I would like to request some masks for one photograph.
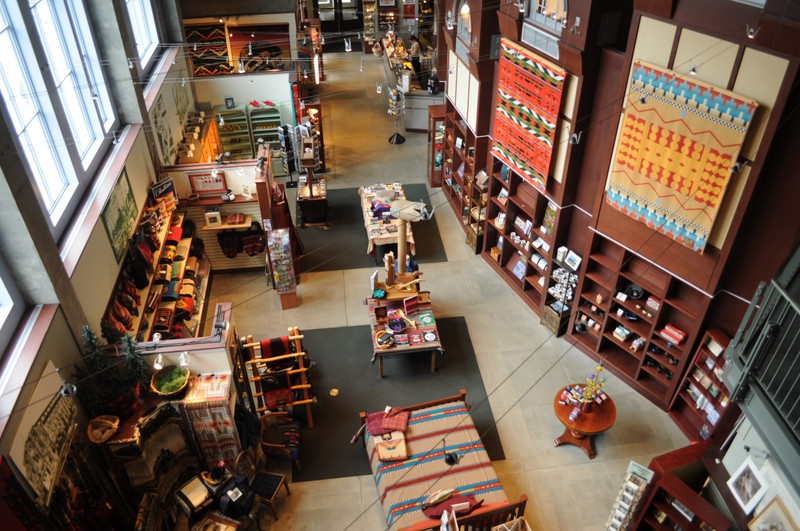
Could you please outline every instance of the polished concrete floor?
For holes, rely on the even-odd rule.
[[[509,499],[517,499],[522,492],[529,496],[526,517],[532,530],[601,530],[630,460],[646,465],[652,457],[687,444],[686,439],[665,413],[609,374],[605,389],[616,403],[618,414],[615,425],[595,441],[598,456],[590,461],[581,449],[573,446],[553,447],[553,440],[564,430],[551,409],[555,392],[567,383],[583,380],[595,364],[563,339],[553,337],[534,314],[479,256],[475,256],[464,242],[466,237],[440,189],[431,189],[428,203],[438,207],[433,217],[445,245],[448,262],[422,266],[426,289],[431,291],[436,316],[465,316],[489,399],[487,404],[473,404],[473,407],[491,407],[507,458],[494,464]],[[407,142],[396,146],[387,141],[394,131],[385,95],[376,93],[376,82],[385,83],[379,58],[355,53],[325,55],[326,77],[321,92],[329,188],[351,188],[383,181],[426,183],[426,133],[403,132]],[[282,311],[278,295],[269,289],[263,272],[214,275],[211,302],[233,302],[237,332],[263,339],[285,334],[290,325],[303,330],[368,324],[364,303],[371,269],[303,273],[298,289],[299,307]],[[331,480],[291,483],[292,496],[279,498],[279,520],[277,524],[267,510],[261,512],[263,530],[380,530],[386,527],[372,476]],[[365,377],[376,377],[376,368],[365,364]],[[349,381],[337,386],[345,393]]]

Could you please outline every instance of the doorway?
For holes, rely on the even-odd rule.
[[[318,12],[318,18],[320,19],[322,32],[327,35],[354,38],[358,32],[363,31],[363,21],[362,0],[318,0],[317,4]],[[336,39],[337,42],[342,39]]]

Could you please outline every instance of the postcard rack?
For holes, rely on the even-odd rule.
[[[303,336],[298,327],[290,327],[288,336],[281,338],[291,343],[293,352],[277,355],[265,355],[261,341],[254,341],[252,335],[247,335],[242,346],[245,356],[244,364],[247,369],[243,372],[249,383],[246,387],[250,390],[255,412],[260,416],[270,411],[291,406],[305,406],[306,421],[309,428],[313,428],[313,420],[311,405],[315,400],[312,396],[308,375],[308,355],[303,349],[302,342]],[[279,391],[289,392],[290,398],[277,406],[271,403],[270,394]],[[272,386],[277,377],[282,378],[285,374],[289,380],[288,385],[279,390]],[[278,370],[274,368],[287,367]]]

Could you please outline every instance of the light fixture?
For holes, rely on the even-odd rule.
[[[181,87],[185,87],[186,86],[186,82],[185,78],[182,78],[181,81]]]
[[[252,42],[249,42],[248,45],[248,55],[251,56],[253,55],[252,44]]]
[[[189,365],[189,355],[188,351],[184,351],[180,353],[179,358],[179,365],[183,367],[185,367]]]
[[[130,58],[128,58],[128,67],[129,69],[133,69],[134,68],[134,64],[132,59]]]
[[[60,390],[60,395],[65,398],[68,397],[73,396],[77,393],[77,388],[75,384],[69,382],[65,382],[62,386]]]
[[[239,63],[238,72],[241,74],[246,72],[243,60],[241,59],[240,58]]]
[[[91,97],[93,101],[97,101],[99,97],[97,93],[96,92],[92,90],[91,93]]]
[[[380,83],[376,83],[376,92],[379,94],[383,93],[382,92],[382,84]]]
[[[747,38],[751,39],[755,39],[756,36],[760,30],[760,27],[754,27],[756,28],[750,27],[747,23],[746,25],[746,32]]]
[[[216,169],[216,168],[212,170],[211,175],[213,178],[217,178],[219,175],[219,169]],[[221,154],[219,157],[218,155],[218,160],[220,160],[222,156]]]
[[[643,95],[639,98],[638,102],[641,104],[646,104],[647,100],[645,96]]]
[[[526,0],[517,0],[515,4],[518,9],[520,13],[524,13],[526,10]]]
[[[320,43],[321,45],[325,45],[325,39],[324,34],[321,34],[320,37]]]
[[[300,107],[301,109],[305,109],[305,101],[301,99],[300,102]]]
[[[195,51],[196,53],[197,49],[197,43],[194,43],[193,46],[193,51]]]
[[[445,24],[448,31],[452,31],[454,28],[454,23],[453,16],[451,12],[447,12],[446,16],[445,17]]]
[[[220,113],[219,118],[219,124],[220,126],[224,126],[225,124],[223,116]]]
[[[161,341],[162,337],[161,333],[160,333],[157,332],[152,335],[152,340],[154,343],[158,343]]]
[[[362,72],[363,72],[363,58],[362,56],[360,63],[359,71]]]
[[[319,54],[315,50],[314,55],[313,64],[315,84],[319,86],[321,78],[320,59]]]
[[[164,366],[164,359],[162,354],[158,354],[155,359],[153,363],[153,367],[157,370],[161,370]]]
[[[581,131],[577,133],[573,133],[569,138],[568,142],[572,145],[577,145],[580,143],[583,132],[584,131]]]
[[[350,38],[346,38],[344,39],[345,51],[347,52],[351,52],[352,50],[352,45],[351,40]]]
[[[117,145],[119,142],[118,136],[116,131],[113,131],[112,133],[113,135],[112,145]]]
[[[689,74],[694,76],[695,75],[697,74],[697,68],[693,63],[689,71]]]

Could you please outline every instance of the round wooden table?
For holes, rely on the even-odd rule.
[[[563,434],[554,440],[554,446],[559,446],[563,444],[571,444],[582,448],[591,460],[597,455],[592,443],[593,437],[606,431],[614,424],[616,417],[616,408],[612,399],[606,394],[607,399],[600,404],[593,403],[591,412],[582,411],[574,421],[570,421],[569,417],[574,407],[581,404],[560,404],[559,400],[566,387],[563,387],[556,393],[553,406],[557,418],[566,428]],[[584,384],[572,384],[571,387],[578,385]]]

